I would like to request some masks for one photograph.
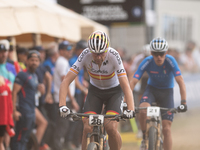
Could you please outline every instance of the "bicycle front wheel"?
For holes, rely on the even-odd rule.
[[[88,145],[87,150],[98,150],[98,148],[97,144],[96,144],[93,142],[92,142]]]
[[[149,149],[147,150],[156,150],[157,135],[157,129],[154,127],[150,127],[149,132],[149,136],[148,134],[149,138],[148,136],[149,140]]]

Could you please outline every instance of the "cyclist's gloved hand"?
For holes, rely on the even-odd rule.
[[[186,112],[187,110],[187,105],[186,104],[182,104],[176,108],[179,110],[177,111],[182,112]]]
[[[70,113],[70,109],[66,106],[62,106],[60,107],[59,108],[59,112],[60,116],[64,118],[68,116]]]
[[[125,102],[123,102],[123,113],[126,109],[127,111],[127,103]]]
[[[124,114],[125,118],[129,118],[128,119],[135,117],[135,112],[132,110],[125,110],[123,114]]]

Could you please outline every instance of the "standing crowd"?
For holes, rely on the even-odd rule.
[[[17,61],[13,61],[13,45],[7,40],[0,40],[0,104],[1,102],[0,109],[0,150],[8,149],[15,150],[25,150],[31,133],[34,132],[35,135],[39,144],[39,150],[59,150],[66,146],[69,149],[80,148],[82,132],[82,122],[71,122],[58,116],[59,91],[60,85],[64,77],[67,73],[70,67],[78,57],[78,56],[87,45],[87,41],[81,40],[74,45],[73,45],[67,41],[63,41],[58,44],[54,43],[50,43],[46,50],[41,46],[37,46],[30,48],[20,47],[16,47]],[[88,82],[84,78],[84,70],[81,70],[75,81],[70,86],[69,94],[66,100],[69,107],[76,112],[81,112],[83,106],[85,95],[87,95]],[[11,132],[10,136],[7,134]]]
[[[186,93],[183,80],[180,72],[199,72],[200,66],[199,57],[200,53],[193,41],[187,44],[185,53],[181,54],[175,49],[169,48],[166,46],[162,52],[157,48],[146,45],[141,49],[140,53],[131,58],[126,58],[124,49],[118,48],[114,49],[109,46],[109,39],[105,33],[98,31],[91,34],[88,41],[81,40],[74,45],[67,41],[62,41],[60,44],[52,43],[45,49],[41,46],[37,46],[30,48],[20,47],[16,47],[17,61],[13,61],[13,45],[7,40],[0,40],[0,150],[4,150],[10,147],[11,150],[26,150],[28,140],[30,135],[35,129],[35,133],[39,146],[39,150],[59,150],[63,149],[70,150],[79,150],[81,145],[85,147],[85,139],[82,139],[90,130],[85,120],[76,122],[65,119],[59,116],[67,116],[70,111],[89,113],[101,113],[102,105],[106,105],[107,114],[112,113],[118,114],[122,111],[117,107],[120,106],[124,96],[129,108],[125,113],[129,119],[134,117],[134,100],[136,106],[148,106],[158,98],[154,96],[155,91],[159,91],[161,96],[164,88],[165,90],[165,95],[172,95],[173,84],[172,80],[174,76],[181,89],[181,104],[185,106],[184,112],[187,110],[186,99]],[[117,132],[117,125],[115,122],[107,128],[108,135],[111,134],[109,143],[112,149],[120,149],[121,145],[120,136]],[[169,146],[168,150],[171,150],[171,138],[170,129],[173,116],[167,115],[164,118],[164,131],[165,140]],[[165,78],[170,72],[169,84],[164,84],[161,80],[157,81],[158,77],[158,72],[163,69],[158,67],[164,65],[169,68],[164,69]],[[139,118],[144,139],[145,128],[144,125],[145,119],[144,114],[140,114],[144,119]],[[173,97],[164,97],[171,101],[167,104],[161,103],[163,105],[169,107],[174,107],[173,102]],[[132,99],[132,90],[139,98]],[[108,97],[110,98],[108,102],[101,101]],[[153,42],[166,41],[163,39],[158,39]],[[148,81],[150,73],[154,73]],[[135,85],[140,80],[140,86]],[[176,65],[175,69],[170,63]],[[156,67],[159,70],[152,70]],[[145,98],[143,94],[147,94]]]

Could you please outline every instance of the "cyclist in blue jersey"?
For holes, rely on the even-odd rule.
[[[150,106],[154,101],[161,107],[174,108],[173,88],[174,86],[174,77],[180,88],[181,101],[181,105],[177,108],[183,112],[187,111],[186,98],[186,89],[184,81],[177,63],[175,59],[171,56],[166,53],[168,49],[168,44],[166,40],[162,38],[155,38],[150,42],[151,56],[147,57],[142,61],[130,82],[131,89],[133,90],[135,86],[142,76],[145,71],[148,73],[149,77],[146,88],[140,101],[139,107],[146,107]],[[171,150],[172,148],[171,126],[173,119],[173,114],[169,114],[163,111],[162,114],[162,120],[164,140],[163,146],[165,150]],[[139,119],[143,133],[143,138],[145,140],[146,118],[146,112],[141,110]],[[141,146],[141,150],[145,149],[145,144],[143,139]]]

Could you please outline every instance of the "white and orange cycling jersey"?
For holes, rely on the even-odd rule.
[[[87,48],[80,54],[77,60],[70,69],[70,71],[77,75],[81,69],[85,66],[87,70],[90,77],[90,83],[96,87],[100,89],[107,89],[118,86],[119,84],[118,78],[126,76],[126,72],[123,65],[121,58],[118,52],[114,49],[110,47],[109,47],[107,53],[106,51],[106,56],[100,67],[95,63],[92,56],[92,52]]]

